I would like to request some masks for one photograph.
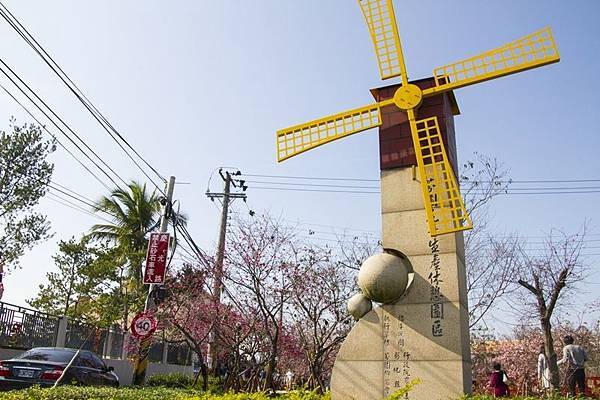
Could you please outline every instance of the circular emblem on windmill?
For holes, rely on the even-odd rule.
[[[156,330],[157,326],[157,322],[156,318],[152,315],[145,312],[141,312],[136,315],[132,321],[131,328],[132,334],[136,337],[142,339],[152,334]]]
[[[408,84],[399,88],[398,88],[393,97],[394,102],[399,108],[403,110],[407,110],[412,109],[420,105],[422,101],[422,92],[420,88],[416,85],[412,84]]]

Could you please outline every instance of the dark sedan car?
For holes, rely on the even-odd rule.
[[[61,348],[33,348],[11,359],[0,361],[0,390],[16,389],[36,385],[48,387],[54,385],[62,375],[59,384],[73,384],[91,386],[119,386],[118,376],[114,372],[113,367],[109,367],[93,352],[81,350],[77,353],[77,349]]]

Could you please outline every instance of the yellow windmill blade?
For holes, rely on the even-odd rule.
[[[435,236],[465,230],[472,229],[472,223],[464,205],[456,180],[453,169],[448,160],[436,116],[416,121],[414,111],[410,109],[408,114],[421,182],[430,235]]]
[[[488,80],[557,62],[561,60],[551,31],[548,27],[534,33],[495,49],[461,61],[434,69],[435,86],[423,91],[423,96],[425,97]]]
[[[336,114],[277,131],[277,147],[278,161],[280,162],[301,153],[327,143],[374,127],[380,126],[382,122],[379,102],[371,105]]]
[[[370,35],[374,45],[381,77],[383,79],[389,79],[397,76],[401,76],[402,82],[406,84],[408,81],[407,74],[402,51],[392,0],[358,0],[362,12],[368,26]]]

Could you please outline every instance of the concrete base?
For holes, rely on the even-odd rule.
[[[445,235],[433,239],[428,234],[419,181],[414,180],[411,167],[382,171],[382,207],[383,229],[382,242],[384,248],[399,250],[406,255],[412,264],[414,272],[414,279],[407,293],[396,303],[375,308],[357,322],[343,344],[337,356],[331,381],[332,399],[375,400],[385,398],[417,377],[422,382],[409,393],[408,398],[416,400],[439,400],[456,399],[466,393],[471,393],[471,363],[470,356],[464,248],[462,233]]]

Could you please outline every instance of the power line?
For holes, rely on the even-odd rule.
[[[261,174],[248,174],[244,173],[243,176],[265,178],[288,179],[313,180],[338,181],[376,182],[380,182],[380,179],[366,178],[331,177],[300,176],[275,175]],[[531,184],[540,183],[583,183],[600,182],[600,179],[573,179],[557,180],[551,179],[549,180],[500,180],[496,181],[482,180],[461,180],[461,182],[490,183],[496,182],[503,183],[518,183],[516,184],[527,183]]]
[[[116,138],[115,135],[128,147],[133,151],[135,155],[153,171],[162,181],[166,181],[164,177],[141,156],[133,147],[116,129],[108,120],[78,87],[33,36],[8,9],[4,4],[0,2],[0,13],[9,24],[42,59],[69,89],[92,115],[96,120],[143,174],[147,177],[158,190],[164,195],[162,188],[153,181],[153,180]]]
[[[339,193],[362,194],[379,194],[379,191],[365,191],[343,190],[338,190],[316,189],[312,189],[290,188],[268,187],[252,186],[249,189],[269,190],[290,191],[311,192],[334,193]]]
[[[55,191],[56,191],[71,198],[84,204],[89,206],[92,209],[96,208],[94,204],[80,198],[68,192],[56,187],[51,184],[47,185]]]
[[[470,182],[491,183],[495,182],[506,183],[514,183],[518,184],[527,183],[531,184],[542,183],[583,183],[600,182],[600,179],[571,179],[569,180],[501,180],[497,181],[481,180],[473,180],[475,181],[467,180],[461,180],[461,182]]]
[[[533,191],[529,192],[514,192],[502,193],[498,193],[498,195],[547,195],[570,194],[585,194],[600,193],[600,190],[583,190],[579,191],[560,191],[548,192],[544,191],[534,192]],[[539,188],[542,189],[544,188]],[[578,188],[573,188],[576,189]]]
[[[515,191],[520,191],[543,190],[600,190],[600,186],[573,186],[569,187],[533,187],[517,188],[513,188],[501,189],[500,193],[504,193],[506,191],[510,192]],[[489,190],[482,188],[469,188],[468,191],[486,192]]]
[[[46,112],[41,108],[5,70],[0,66],[0,71],[20,90],[22,94],[26,96],[31,103],[50,120],[55,127],[87,158],[117,187],[120,187],[113,178],[88,155],[70,136],[66,134]],[[79,135],[72,130],[70,126],[66,123],[38,96],[36,92],[31,89],[28,84],[23,81],[18,74],[16,74],[0,57],[0,63],[6,67],[19,81],[23,85],[46,107],[79,141],[103,164],[119,179],[127,186],[127,183],[95,152],[88,145]]]
[[[297,186],[320,187],[344,188],[372,189],[379,190],[380,186],[368,186],[346,185],[324,184],[297,183],[278,182],[268,181],[263,181],[245,180],[249,183],[268,184],[282,185],[291,186]]]
[[[281,191],[289,191],[310,192],[333,193],[363,194],[380,194],[380,191],[356,190],[315,189],[297,188],[276,187],[256,186],[249,186],[250,189]],[[498,195],[546,195],[569,194],[583,194],[600,193],[600,190],[579,190],[577,191],[554,191],[520,192],[502,192],[496,194]],[[543,190],[543,188],[539,188],[536,190]]]
[[[33,114],[30,110],[25,107],[20,101],[1,84],[0,86],[16,103],[34,119],[39,126],[55,140],[59,145],[61,147],[77,162],[89,173],[101,184],[108,190],[111,191],[110,187],[102,180],[86,165],[79,159],[53,134],[47,129],[45,125],[40,122]]]
[[[327,238],[318,236],[311,235],[299,235],[296,237],[303,239],[320,242],[340,243],[347,244],[361,243],[363,238],[357,236],[352,239],[331,238]],[[538,249],[538,248],[533,249],[523,249],[526,253],[533,252],[539,252],[547,250],[543,248]],[[594,246],[584,246],[582,250],[593,250],[600,249],[600,247]],[[581,256],[596,256],[600,255],[600,254],[581,254]],[[489,250],[489,247],[485,246],[483,247]],[[538,254],[530,254],[533,255],[540,255]]]
[[[76,204],[54,193],[47,193],[47,199],[63,205],[64,206],[73,209],[77,211],[99,219],[105,222],[113,224],[111,223],[113,222],[109,220],[98,215],[88,211],[80,207]]]
[[[565,193],[595,193],[600,191],[600,186],[584,186],[582,187],[542,187],[520,188],[515,188],[505,189],[496,194],[498,195],[513,194],[552,194],[554,193],[546,193],[546,191],[561,191],[553,194]],[[261,181],[247,180],[248,183],[253,183],[271,185],[297,186],[304,187],[346,188],[353,189],[363,189],[378,190],[374,193],[379,193],[379,186],[340,185],[332,184],[297,183],[291,182]],[[489,190],[476,188],[470,188],[464,192],[473,193],[487,193]],[[346,191],[349,193],[366,193],[362,191],[358,192],[350,191]],[[279,188],[282,190],[292,190],[287,188]],[[266,189],[262,187],[252,187],[255,188]],[[529,191],[526,193],[519,193],[522,191]],[[529,192],[536,191],[535,193],[529,193]],[[544,193],[538,192],[543,190]],[[593,189],[593,191],[588,190]]]
[[[52,185],[53,184],[76,195],[89,202],[93,204],[95,203],[95,201],[89,198],[82,195],[77,192],[62,185],[55,181],[52,181]]]
[[[337,181],[351,181],[374,182],[379,182],[379,179],[372,179],[350,178],[343,178],[321,177],[294,176],[276,175],[254,174],[249,174],[243,173],[242,176],[249,177],[271,178],[284,179],[291,179],[314,180]]]
[[[207,256],[199,247],[195,242],[191,236],[186,226],[179,223],[175,225],[175,229],[179,230],[183,237],[185,242],[189,245],[197,257],[207,262]]]
[[[50,182],[47,186],[54,191],[60,193],[64,196],[65,195],[72,199],[77,201],[89,207],[93,210],[96,210],[105,214],[109,216],[113,216],[107,212],[102,210],[98,210],[96,205],[94,201],[82,195],[77,192],[62,185],[54,181]],[[68,201],[64,197],[63,200]],[[57,195],[55,192],[54,194],[56,197]]]

